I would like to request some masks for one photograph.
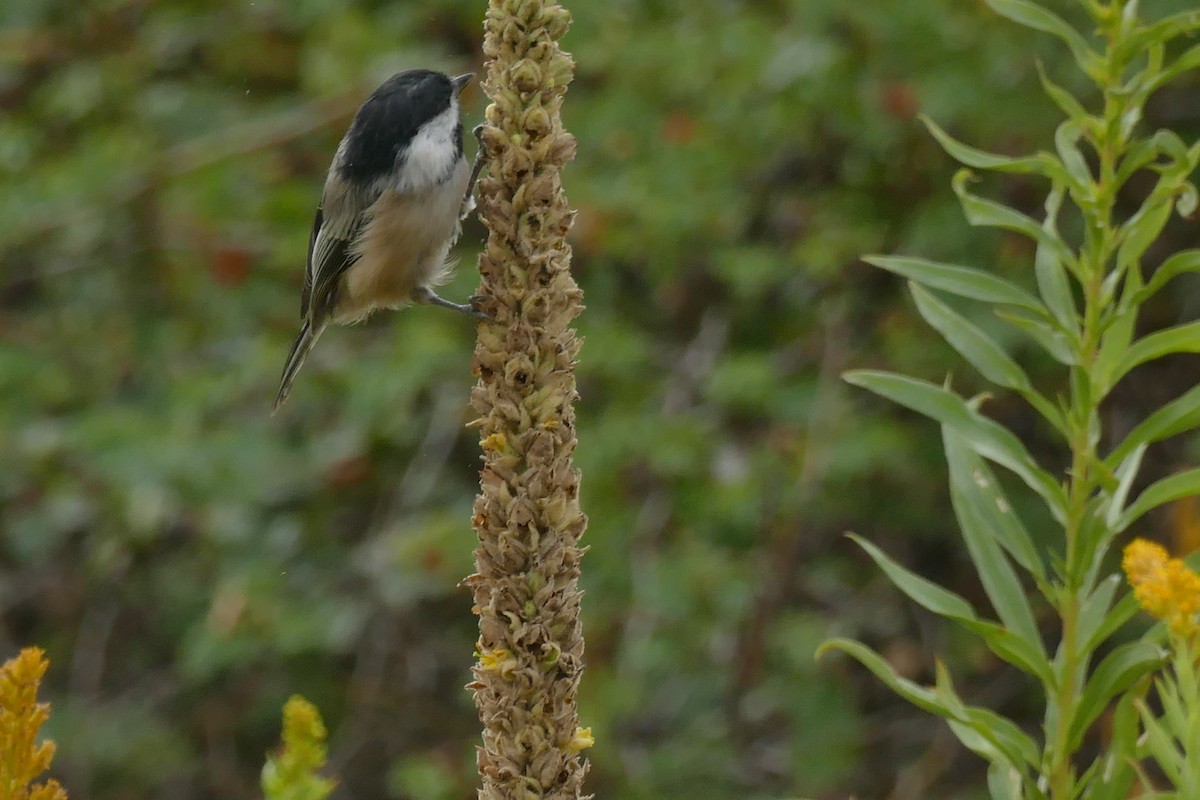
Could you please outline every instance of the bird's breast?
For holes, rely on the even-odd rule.
[[[413,193],[399,192],[391,188],[384,191],[367,212],[368,220],[353,245],[352,252],[357,258],[343,276],[334,317],[338,323],[358,322],[377,309],[398,307],[411,302],[413,290],[419,286],[436,284],[445,275],[447,254],[459,227],[459,214],[469,171],[465,160],[460,159],[448,179],[424,191]]]

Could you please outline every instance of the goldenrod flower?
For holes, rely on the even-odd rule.
[[[1200,577],[1181,560],[1171,558],[1163,546],[1141,539],[1136,539],[1127,546],[1124,553],[1123,566],[1140,604],[1148,613],[1167,624],[1173,635],[1185,639],[1193,638],[1200,629],[1197,617],[1200,612]]]
[[[314,705],[299,695],[293,695],[285,705],[283,711],[282,747],[277,755],[269,758],[263,770],[261,782],[266,800],[322,800],[332,792],[336,782],[319,776],[316,772],[326,763],[326,729],[318,711]]]
[[[49,664],[40,648],[24,648],[18,656],[5,662],[0,669],[0,798],[7,800],[67,800],[67,794],[54,779],[34,787],[33,780],[48,768],[56,749],[53,741],[36,742],[38,730],[49,717],[49,704],[36,702],[41,680]]]

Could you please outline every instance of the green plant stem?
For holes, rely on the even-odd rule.
[[[1086,566],[1078,563],[1079,543],[1084,530],[1089,499],[1093,490],[1092,468],[1096,461],[1095,447],[1090,433],[1091,423],[1098,410],[1099,397],[1091,378],[1098,353],[1104,312],[1101,295],[1108,245],[1105,236],[1083,248],[1081,263],[1086,280],[1084,287],[1084,323],[1078,370],[1082,371],[1084,380],[1075,383],[1088,386],[1087,392],[1074,392],[1070,441],[1072,456],[1068,496],[1068,518],[1065,530],[1065,572],[1058,610],[1062,621],[1059,681],[1055,688],[1056,728],[1051,739],[1050,787],[1052,800],[1071,800],[1075,791],[1069,737],[1079,695],[1077,683],[1082,661],[1087,657],[1078,638],[1078,623],[1083,597],[1090,588],[1081,585]],[[1099,198],[1094,218],[1087,222],[1104,232],[1109,204],[1097,189]]]
[[[1062,639],[1060,647],[1061,667],[1055,689],[1056,727],[1051,738],[1052,743],[1049,768],[1051,796],[1054,800],[1069,800],[1074,793],[1069,736],[1078,697],[1076,681],[1079,670],[1080,646],[1077,633],[1080,608],[1080,592],[1077,584],[1079,572],[1074,565],[1074,557],[1086,509],[1090,455],[1085,423],[1074,434],[1068,523],[1066,529],[1066,557],[1067,569],[1066,582],[1060,595],[1059,613],[1062,620]]]
[[[1058,709],[1056,730],[1054,734],[1050,768],[1051,797],[1055,800],[1068,800],[1073,794],[1073,779],[1069,747],[1070,721],[1074,715],[1077,692],[1075,684],[1077,669],[1077,656],[1076,625],[1078,617],[1078,603],[1075,595],[1068,593],[1060,611],[1063,621],[1062,667],[1056,700]]]
[[[1056,729],[1052,732],[1049,771],[1050,795],[1053,800],[1072,800],[1076,791],[1070,748],[1070,735],[1079,697],[1078,679],[1090,654],[1083,651],[1084,643],[1078,640],[1078,625],[1083,599],[1092,588],[1083,584],[1088,565],[1078,562],[1090,499],[1095,489],[1096,447],[1090,431],[1106,389],[1097,383],[1095,371],[1108,311],[1102,290],[1116,243],[1112,215],[1116,190],[1116,165],[1124,146],[1120,133],[1120,118],[1126,111],[1126,103],[1117,93],[1113,54],[1121,32],[1110,7],[1097,18],[1108,39],[1106,53],[1109,68],[1105,71],[1103,121],[1096,129],[1093,143],[1098,157],[1097,175],[1091,202],[1080,202],[1088,235],[1080,252],[1083,299],[1083,327],[1077,368],[1079,379],[1072,385],[1088,387],[1086,392],[1074,391],[1070,433],[1071,463],[1068,497],[1068,517],[1065,533],[1065,573],[1058,609],[1062,622],[1059,680],[1054,693],[1057,710]]]

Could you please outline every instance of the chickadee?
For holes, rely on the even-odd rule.
[[[454,77],[430,70],[408,70],[388,79],[361,105],[331,162],[311,233],[301,305],[302,326],[289,354],[274,405],[274,412],[287,400],[293,380],[315,342],[329,323],[348,324],[361,321],[378,309],[395,309],[411,303],[439,305],[479,317],[488,318],[469,304],[455,304],[438,296],[432,288],[449,278],[448,252],[460,233],[460,221],[474,208],[473,186],[481,161],[472,171],[465,160],[458,96],[473,74]]]

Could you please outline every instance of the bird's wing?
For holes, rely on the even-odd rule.
[[[366,221],[364,212],[346,209],[344,204],[336,219],[326,216],[323,205],[317,209],[310,238],[302,300],[302,317],[310,322],[315,328],[320,327],[332,309],[335,302],[338,279],[353,263],[357,257],[352,248],[352,243]]]
[[[316,243],[323,221],[323,209],[318,205],[313,223],[307,252],[300,315],[305,320],[308,316],[313,285],[312,276],[312,261]]]

